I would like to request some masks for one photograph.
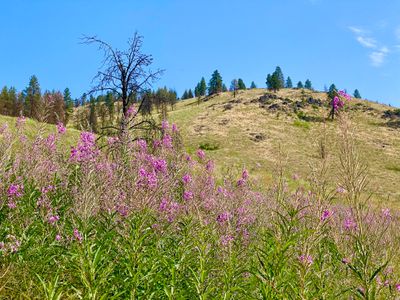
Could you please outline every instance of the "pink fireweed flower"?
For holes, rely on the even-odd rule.
[[[57,131],[59,135],[61,135],[65,134],[66,130],[66,128],[62,122],[58,122],[57,125]]]
[[[3,124],[0,128],[0,134],[5,134],[3,133],[7,132],[9,125],[8,127],[8,123]]]
[[[147,142],[145,140],[141,139],[140,138],[137,142],[138,145],[141,150],[143,151],[147,150]]]
[[[354,222],[354,220],[350,218],[348,218],[344,220],[344,228],[347,230],[351,230],[356,228],[357,226],[356,222]]]
[[[23,116],[21,116],[17,118],[16,123],[16,127],[17,129],[21,129],[25,124],[26,122],[26,118]]]
[[[53,185],[49,185],[49,186],[42,187],[41,190],[42,194],[46,194],[51,191],[55,190],[55,187]]]
[[[61,236],[60,234],[57,234],[55,238],[56,241],[60,241],[62,237]]]
[[[54,151],[56,150],[56,138],[54,134],[50,134],[45,140],[45,144],[46,146],[49,150]]]
[[[384,209],[382,209],[382,215],[384,218],[389,219],[391,218],[391,214],[390,209],[386,208]]]
[[[296,181],[299,180],[300,176],[297,174],[293,174],[292,177],[292,179]]]
[[[222,212],[224,213],[219,214],[216,219],[219,224],[222,224],[230,220],[231,214],[228,212]]]
[[[77,147],[74,147],[71,149],[70,160],[80,162],[85,162],[93,160],[98,156],[100,152],[96,145],[95,139],[95,135],[93,133],[89,132],[82,132],[80,136],[80,140],[78,143]]]
[[[336,190],[336,192],[341,194],[346,193],[346,190],[342,187],[338,187]]]
[[[400,283],[396,283],[398,284],[395,284],[395,288],[399,293],[400,291]]]
[[[301,263],[306,266],[310,266],[313,262],[313,258],[309,255],[303,255],[305,254],[301,255],[300,254],[299,258],[298,258]]]
[[[108,136],[107,141],[108,146],[111,146],[116,144],[117,142],[118,144],[119,138],[117,137],[109,137]]]
[[[225,235],[221,237],[221,243],[223,246],[227,246],[233,242],[234,241],[234,237],[231,235]]]
[[[16,202],[12,200],[10,200],[9,202],[8,200],[7,206],[11,209],[15,209],[16,207]]]
[[[173,147],[172,140],[173,142],[172,138],[169,134],[165,134],[163,137],[162,142],[163,146],[168,149],[172,148]]]
[[[351,99],[351,96],[349,95],[344,91],[340,90],[338,93],[340,96],[344,98],[348,101],[352,100]]]
[[[128,108],[127,113],[127,117],[129,118],[134,116],[135,114],[136,116],[137,111],[134,105],[132,105]]]
[[[161,129],[165,131],[166,130],[169,128],[169,124],[167,120],[163,120],[161,124]]]
[[[20,197],[24,194],[22,194],[23,190],[23,185],[15,184],[11,184],[8,189],[7,192],[8,197]]]
[[[58,215],[53,215],[49,217],[48,220],[49,224],[53,225],[60,219]]]
[[[167,162],[165,160],[161,159],[153,161],[153,167],[157,173],[158,172],[165,173],[167,170]]]
[[[242,179],[247,180],[249,176],[248,172],[245,168],[242,172]]]
[[[342,263],[347,265],[348,263],[349,265],[350,261],[348,258],[344,257],[341,261]]]
[[[333,212],[329,210],[324,210],[322,213],[322,214],[320,218],[321,221],[323,222],[329,218],[333,215]]]
[[[205,153],[202,149],[198,149],[196,153],[198,157],[200,160],[204,160],[205,158]]]
[[[73,230],[73,234],[75,238],[78,242],[81,242],[83,239],[82,235],[80,233],[77,228],[74,228]]]
[[[192,177],[188,174],[185,174],[182,178],[183,183],[186,184],[190,183],[192,181]]]
[[[214,169],[214,162],[211,160],[209,160],[206,165],[205,167],[208,172],[212,172]]]
[[[172,131],[173,133],[177,133],[178,132],[178,128],[176,124],[174,122],[172,125]]]
[[[186,201],[188,201],[194,198],[194,196],[193,192],[189,191],[184,191],[183,194],[183,199]]]

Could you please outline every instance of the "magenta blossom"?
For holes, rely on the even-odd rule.
[[[202,160],[205,158],[205,153],[202,149],[198,149],[196,153],[199,159]]]
[[[15,184],[11,184],[8,189],[7,191],[8,197],[20,197],[24,194],[22,194],[24,188],[23,185]]]
[[[48,222],[52,225],[53,225],[60,219],[58,215],[53,215],[48,218]]]
[[[58,134],[62,135],[65,134],[66,130],[66,128],[62,122],[58,122],[57,125],[57,130]]]
[[[78,230],[79,229],[75,228],[73,230],[73,234],[75,238],[78,242],[80,242],[84,239],[83,238],[81,234]]]
[[[183,183],[186,184],[190,183],[192,181],[192,177],[188,174],[185,174],[182,178]]]
[[[224,212],[220,214],[217,217],[217,222],[220,224],[222,224],[226,222],[230,219],[231,214],[228,212]]]
[[[299,258],[298,258],[301,263],[306,266],[310,266],[313,262],[313,258],[309,255],[303,255],[305,254],[301,255],[300,254]]]
[[[194,198],[194,196],[193,192],[189,191],[184,191],[183,195],[183,199],[186,201],[190,200]]]
[[[333,212],[329,210],[324,210],[322,213],[322,214],[320,218],[321,221],[323,222],[329,218],[333,215]]]

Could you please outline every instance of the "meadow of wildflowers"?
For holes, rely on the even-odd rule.
[[[66,128],[59,123],[52,134],[46,135],[39,133],[32,141],[24,136],[24,118],[18,118],[15,129],[3,124],[0,130],[0,299],[400,299],[399,216],[397,211],[386,208],[371,207],[363,191],[368,184],[367,172],[353,140],[351,128],[345,118],[340,118],[339,150],[336,166],[341,169],[341,177],[328,185],[324,179],[326,164],[333,163],[325,158],[317,165],[306,184],[294,176],[298,186],[291,190],[281,172],[276,175],[275,184],[269,187],[258,186],[244,168],[238,176],[216,177],[214,164],[202,149],[190,155],[183,150],[176,125],[163,121],[160,136],[152,139],[109,138],[99,142],[91,132],[82,132],[79,141],[67,150],[64,141]]]

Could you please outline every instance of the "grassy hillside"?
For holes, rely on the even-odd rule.
[[[283,157],[288,175],[297,174],[303,179],[310,173],[310,165],[318,161],[318,143],[325,125],[328,136],[328,150],[332,152],[332,169],[336,167],[335,152],[335,144],[338,125],[336,121],[323,122],[328,113],[326,93],[284,89],[275,94],[263,89],[241,91],[234,99],[232,92],[223,93],[205,102],[198,104],[197,99],[186,100],[179,103],[174,111],[169,113],[170,120],[178,124],[189,152],[200,146],[206,149],[208,154],[217,161],[219,167],[237,169],[246,167],[262,181],[269,182],[273,175],[273,169],[279,159]],[[375,198],[391,202],[395,206],[400,205],[400,191],[398,187],[400,180],[400,128],[389,126],[390,122],[382,117],[384,111],[392,109],[385,105],[353,99],[346,109],[354,126],[360,152],[368,164],[370,170],[371,192],[375,193]]]

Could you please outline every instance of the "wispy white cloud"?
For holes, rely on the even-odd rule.
[[[356,41],[364,48],[372,49],[368,56],[370,61],[371,65],[375,67],[379,67],[383,65],[388,54],[390,52],[388,47],[380,45],[380,44],[376,39],[371,36],[370,32],[367,31],[359,27],[353,26],[349,26],[348,28],[355,36]],[[400,30],[399,33],[400,36]]]
[[[389,52],[389,50],[387,47],[383,47],[379,49],[370,53],[369,57],[372,65],[376,67],[380,67],[384,62],[386,57]]]
[[[376,48],[377,44],[375,39],[369,37],[357,36],[356,39],[361,45],[367,48]]]

